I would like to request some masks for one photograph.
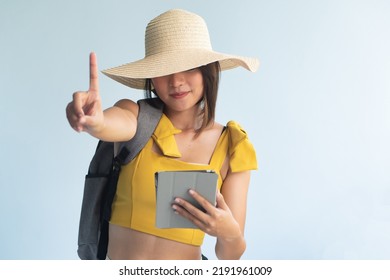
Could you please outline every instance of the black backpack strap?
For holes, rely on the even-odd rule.
[[[114,158],[111,171],[106,187],[104,191],[103,196],[101,207],[100,233],[98,244],[97,253],[97,259],[104,260],[106,259],[107,254],[108,240],[108,236],[109,222],[111,215],[111,207],[113,200],[115,196],[117,184],[121,167],[118,161]]]
[[[131,140],[120,144],[120,151],[117,156],[113,159],[111,172],[104,197],[105,197],[105,201],[102,205],[102,212],[101,229],[98,248],[97,257],[102,260],[106,259],[108,240],[108,231],[109,221],[111,217],[111,206],[116,193],[117,184],[121,168],[122,165],[126,164],[136,157],[145,145],[152,135],[162,115],[163,103],[158,99],[144,99],[138,101],[139,107],[139,111],[137,121],[137,132]]]

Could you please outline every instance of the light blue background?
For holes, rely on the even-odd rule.
[[[171,8],[183,8],[202,15],[208,24],[214,49],[221,52],[260,57],[262,68],[255,74],[239,69],[223,72],[216,119],[224,124],[231,118],[241,123],[246,129],[257,150],[260,169],[253,173],[249,196],[246,234],[248,246],[243,259],[390,259],[390,5],[390,1],[335,1],[288,0],[260,1],[147,1],[48,1],[0,0],[0,129],[1,133],[0,160],[0,259],[76,259],[78,221],[85,173],[97,141],[85,134],[76,134],[68,125],[65,115],[65,107],[74,91],[88,89],[88,53],[93,50],[97,53],[100,69],[120,65],[143,57],[144,28],[150,19]],[[143,93],[126,88],[101,74],[100,81],[103,104],[106,108],[121,98],[139,99]],[[214,259],[214,239],[206,238],[204,253]]]

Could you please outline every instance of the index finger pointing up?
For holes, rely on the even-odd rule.
[[[89,91],[93,91],[98,92],[99,88],[98,77],[98,73],[97,58],[95,53],[93,52],[91,52],[90,57],[90,84]]]

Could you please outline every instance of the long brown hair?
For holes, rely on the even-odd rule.
[[[203,116],[203,120],[200,128],[196,131],[196,135],[198,135],[209,125],[215,120],[216,103],[217,101],[218,91],[220,76],[220,71],[221,73],[219,62],[215,62],[202,66],[198,67],[201,72],[203,79],[204,89],[203,96],[198,105],[201,106],[200,116]],[[153,88],[152,84],[151,79],[146,79],[145,88],[145,98],[149,99],[157,97],[158,99],[158,96]]]

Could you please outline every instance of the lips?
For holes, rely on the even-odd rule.
[[[189,94],[189,92],[176,92],[174,93],[169,95],[172,97],[176,99],[179,99],[183,98]]]

